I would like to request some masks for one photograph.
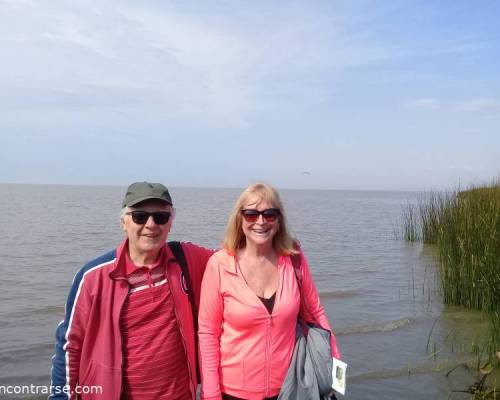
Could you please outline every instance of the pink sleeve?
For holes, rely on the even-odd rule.
[[[184,251],[189,270],[190,277],[194,295],[196,309],[199,309],[200,296],[202,279],[209,258],[214,254],[215,250],[208,249],[194,244],[190,242],[182,242],[182,247]]]
[[[302,310],[303,313],[306,320],[313,322],[325,329],[330,331],[331,335],[330,339],[332,356],[338,359],[341,359],[341,354],[337,345],[335,336],[328,321],[327,316],[322,305],[321,305],[319,296],[309,268],[307,260],[304,254],[302,254],[302,262],[301,266],[302,276],[302,292],[306,306],[306,309]]]
[[[220,345],[221,327],[223,315],[223,301],[220,289],[219,265],[216,254],[209,259],[202,283],[199,316],[199,329],[198,333],[199,337],[200,365],[202,388],[201,396],[202,400],[221,399],[219,368],[220,368]]]

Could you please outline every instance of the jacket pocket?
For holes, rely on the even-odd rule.
[[[221,383],[223,388],[234,389],[240,390],[246,387],[245,365],[246,349],[243,343],[240,343],[236,346],[228,346],[223,349],[221,347],[220,376]]]
[[[109,367],[95,360],[91,360],[79,384],[78,391],[78,398],[82,400],[119,400],[121,391],[120,382],[121,384],[121,369]]]
[[[264,356],[265,354],[265,350],[251,352],[251,348],[249,346],[245,345],[242,357],[242,376],[244,388],[250,391],[261,391],[265,389],[265,381],[266,383],[265,370],[267,361]]]

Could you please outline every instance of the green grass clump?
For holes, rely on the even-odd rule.
[[[440,269],[445,303],[456,304],[489,312],[500,310],[500,183],[492,186],[469,190],[465,192],[459,192],[456,196],[447,198],[444,205],[440,210],[436,244],[439,250],[441,265]]]
[[[429,244],[437,244],[438,242],[440,233],[444,223],[445,213],[452,205],[455,198],[454,194],[440,193],[430,193],[425,202],[421,200],[419,207],[421,221],[422,237],[423,242]]]
[[[418,204],[408,204],[403,210],[403,236],[405,240],[410,242],[421,241],[427,244],[437,244],[443,216],[445,209],[449,207],[455,197],[455,193],[450,194],[442,193],[429,193],[420,198]]]
[[[406,208],[403,211],[403,236],[406,241],[413,242],[418,241],[421,239],[419,219],[419,215],[414,205],[408,204]]]
[[[459,305],[485,311],[491,315],[490,348],[493,354],[500,349],[500,319],[499,315],[500,305],[500,180],[486,186],[473,187],[466,191],[456,191],[452,193],[432,193],[421,200],[418,206],[409,205],[403,214],[403,227],[405,234],[405,239],[410,241],[419,240],[437,245],[440,259],[440,275],[445,303]]]

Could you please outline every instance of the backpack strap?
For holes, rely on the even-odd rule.
[[[168,244],[177,262],[181,268],[182,273],[182,277],[186,286],[189,300],[192,309],[194,328],[197,333],[198,328],[197,323],[198,325],[197,311],[195,306],[193,289],[188,267],[184,252],[181,243],[177,241],[172,241],[167,243]]]
[[[302,287],[303,277],[301,268],[302,260],[302,254],[300,244],[297,240],[295,240],[293,246],[297,253],[295,253],[291,255],[290,256],[299,288],[302,296]]]
[[[298,244],[295,244],[295,249],[300,252],[290,255],[290,256],[296,278],[299,287],[300,299],[300,310],[299,315],[300,319],[302,319],[304,323],[308,323],[304,318],[304,312],[307,307],[304,300],[302,282],[303,284],[303,278],[301,266],[302,262],[302,253]]]
[[[198,352],[198,313],[196,309],[194,298],[194,294],[192,284],[186,259],[184,251],[180,242],[178,241],[169,241],[168,244],[177,262],[181,268],[182,276],[187,289],[188,298],[191,306],[193,320],[195,345],[196,353]],[[197,355],[196,368],[197,381],[201,383],[198,357]]]
[[[290,256],[294,270],[295,275],[299,286],[300,292],[302,292],[302,274],[301,267],[302,259],[302,255],[299,251],[299,253],[293,254]]]

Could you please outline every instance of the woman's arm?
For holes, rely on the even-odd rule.
[[[303,252],[301,256],[302,288],[302,293],[304,300],[305,309],[301,309],[306,320],[314,323],[331,332],[330,342],[331,346],[332,356],[338,359],[341,359],[341,354],[338,348],[335,336],[328,321],[328,319],[323,307],[321,304],[318,292],[311,274],[307,260]]]
[[[223,316],[223,299],[220,290],[220,281],[219,264],[216,254],[209,259],[202,282],[199,315],[199,344],[202,386],[202,400],[221,400],[220,381],[219,371],[220,369],[220,343],[221,327]]]

